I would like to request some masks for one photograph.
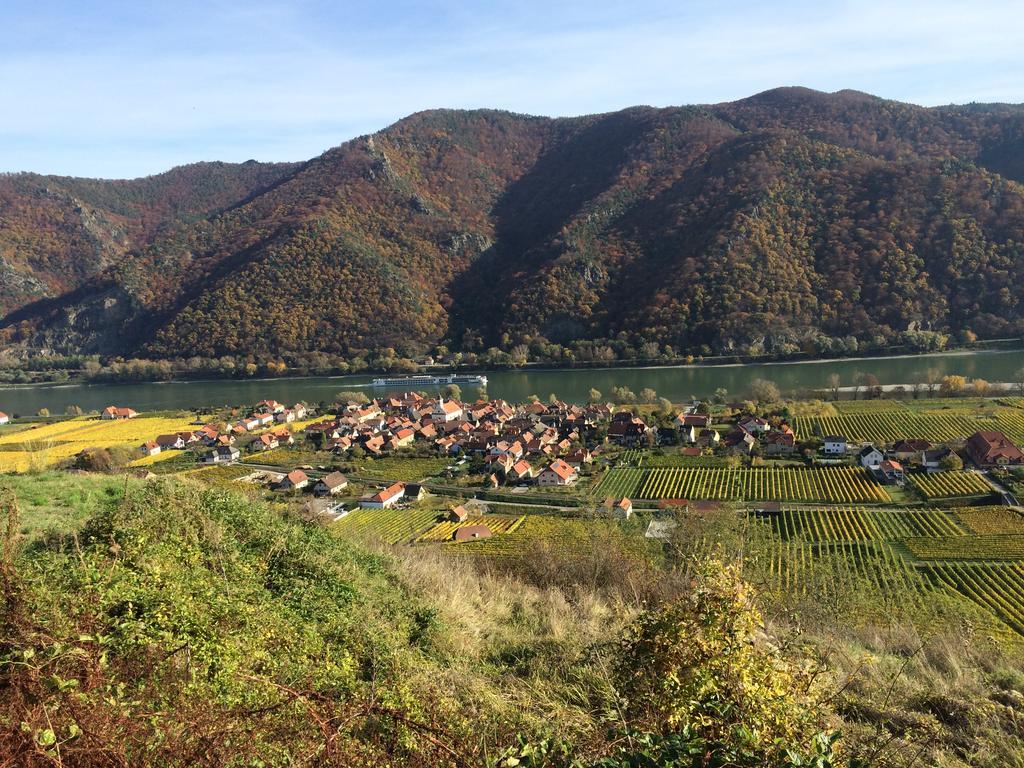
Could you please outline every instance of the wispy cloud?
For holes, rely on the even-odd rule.
[[[826,90],[854,88],[925,105],[969,101],[1024,101],[1024,25],[1019,24],[1019,3],[997,0],[970,6],[952,2],[742,3],[655,2],[628,4],[519,2],[487,6],[451,2],[370,4],[235,2],[156,4],[117,2],[73,4],[44,1],[14,13],[0,56],[0,82],[5,98],[5,115],[0,121],[0,169],[120,176],[150,173],[196,159],[304,159],[355,135],[377,129],[413,111],[434,107],[497,107],[538,114],[566,115],[612,110],[639,103],[662,105],[729,100],[781,85],[801,84]]]

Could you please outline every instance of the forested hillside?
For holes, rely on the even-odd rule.
[[[0,340],[62,351],[162,357],[241,355],[296,357],[316,352],[352,358],[390,349],[410,358],[443,346],[468,353],[495,348],[523,357],[612,358],[634,353],[826,352],[838,345],[872,348],[895,343],[929,344],[940,334],[1019,335],[1024,329],[1024,109],[1001,104],[924,109],[849,91],[827,94],[801,89],[782,89],[723,105],[625,111],[570,119],[535,118],[494,111],[432,111],[414,115],[376,134],[352,140],[301,166],[195,166],[136,182],[103,182],[12,175],[0,180],[0,268],[8,278],[0,290]]]

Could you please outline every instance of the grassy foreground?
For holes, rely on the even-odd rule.
[[[613,768],[644,766],[1020,765],[1021,742],[1014,715],[1024,702],[1024,674],[993,646],[986,646],[984,661],[951,632],[925,639],[895,625],[850,635],[823,623],[800,637],[777,611],[765,623],[755,596],[731,566],[703,559],[648,560],[618,548],[612,535],[587,552],[534,548],[527,563],[498,557],[490,565],[445,555],[443,545],[377,552],[233,491],[181,479],[130,481],[83,476],[4,478],[0,498],[7,525],[0,564],[0,753],[14,766],[547,766]],[[849,735],[832,743],[839,727]]]

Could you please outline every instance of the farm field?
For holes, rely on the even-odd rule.
[[[440,512],[435,508],[422,509],[418,508],[402,509],[376,509],[360,508],[353,511],[333,524],[332,529],[342,535],[380,540],[388,544],[407,543],[436,522]]]
[[[482,516],[472,516],[463,522],[442,521],[438,523],[417,538],[417,542],[443,542],[451,540],[455,532],[460,528],[472,525],[486,525],[493,534],[505,534],[514,532],[519,525],[524,521],[524,517],[510,517],[495,515],[484,515]]]
[[[183,451],[171,450],[166,450],[154,455],[145,455],[130,462],[128,466],[135,467],[144,467],[168,460],[181,455]]]
[[[921,574],[884,542],[859,541],[849,542],[810,542],[799,540],[786,541],[775,539],[769,547],[762,562],[749,567],[750,577],[761,584],[762,589],[779,596],[801,596],[824,600],[836,599],[842,592],[851,592],[866,599],[866,607],[899,604],[907,608],[919,608],[932,586]]]
[[[608,472],[596,489],[598,495],[626,496],[637,499],[748,500],[773,501],[880,503],[890,502],[891,498],[883,487],[873,482],[859,467],[827,467],[823,468],[766,468],[732,469],[722,468],[634,469],[613,469]]]
[[[868,441],[881,444],[890,443],[903,438],[919,438],[937,442],[959,441],[980,430],[999,430],[1017,442],[1024,442],[1024,410],[993,405],[980,409],[966,408],[962,406],[947,409],[939,408],[912,411],[901,403],[885,409],[871,410],[867,408],[856,412],[841,413],[837,416],[794,417],[794,427],[801,440],[832,434],[839,434],[856,441]],[[880,403],[885,401],[862,401]]]
[[[1017,511],[1008,507],[991,506],[987,507],[966,507],[957,509],[956,514],[971,532],[979,534],[1024,533],[1024,517]]]
[[[561,552],[592,551],[599,546],[603,537],[618,534],[619,528],[614,522],[605,520],[591,520],[543,515],[527,515],[513,531],[505,534],[467,543],[448,542],[445,550],[451,553],[499,560],[524,556],[537,549],[549,547]],[[647,542],[638,536],[621,540],[632,547],[638,557],[646,556]]]
[[[967,533],[950,514],[941,509],[904,510],[849,506],[825,506],[813,508],[782,508],[779,512],[758,516],[758,520],[770,522],[775,534],[784,540],[796,538],[823,542],[869,540],[897,541],[910,537],[937,536],[959,536]]]
[[[644,481],[647,475],[647,470],[628,468],[616,468],[608,471],[595,488],[595,493],[601,497],[612,496],[633,498]]]
[[[923,567],[921,571],[937,585],[947,587],[993,613],[1020,634],[1024,634],[1024,563],[939,563]]]
[[[370,461],[362,460],[357,462],[358,467],[354,474],[406,482],[414,482],[437,474],[450,465],[451,461],[445,458],[388,456]]]
[[[915,558],[922,560],[968,560],[989,561],[1024,560],[1024,534],[986,534],[950,537],[914,537],[906,539],[906,546]]]
[[[982,475],[972,472],[964,472],[949,471],[925,474],[908,474],[907,478],[926,500],[983,496],[994,493],[994,489]]]
[[[30,469],[51,467],[76,455],[85,448],[125,445],[135,447],[162,434],[193,429],[192,417],[141,417],[120,421],[105,421],[92,417],[81,417],[33,427],[15,432],[0,434],[0,472],[24,472]]]

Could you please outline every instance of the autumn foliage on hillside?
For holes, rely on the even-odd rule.
[[[847,91],[830,94],[782,88],[731,104],[663,109],[635,108],[612,114],[553,120],[492,111],[432,111],[414,115],[379,133],[351,141],[301,166],[203,167],[174,171],[172,182],[115,193],[107,182],[64,181],[66,188],[103,204],[107,246],[87,239],[98,230],[27,189],[60,181],[12,176],[0,192],[24,222],[41,222],[41,233],[0,236],[4,264],[27,265],[18,279],[43,283],[1,296],[13,310],[30,294],[53,298],[5,320],[7,339],[63,348],[151,356],[330,353],[351,356],[386,347],[412,357],[440,344],[467,351],[601,339],[664,345],[679,353],[776,352],[813,349],[819,337],[859,339],[875,346],[897,342],[909,331],[970,332],[989,338],[1024,332],[1024,164],[1024,109],[1002,105],[926,109]],[[92,290],[61,298],[60,293],[91,282]]]

